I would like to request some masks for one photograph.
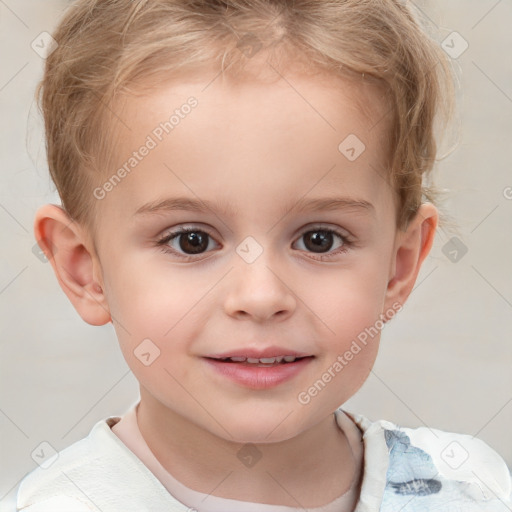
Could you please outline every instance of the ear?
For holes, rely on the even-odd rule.
[[[385,299],[385,311],[389,311],[393,304],[398,303],[403,306],[412,291],[422,264],[431,249],[434,239],[439,217],[436,207],[430,203],[422,203],[415,216],[409,223],[405,231],[398,230],[396,234],[393,256]]]
[[[61,287],[83,320],[92,325],[103,325],[111,320],[109,309],[102,287],[100,266],[91,243],[85,235],[85,231],[69,217],[61,207],[54,205],[45,205],[37,211],[34,224],[34,234],[39,245],[51,264]]]

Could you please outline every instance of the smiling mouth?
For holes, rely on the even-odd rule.
[[[313,358],[314,356],[297,357],[295,356],[279,356],[268,358],[250,358],[241,356],[239,357],[215,358],[207,358],[218,362],[253,367],[270,367],[290,364],[305,359]]]

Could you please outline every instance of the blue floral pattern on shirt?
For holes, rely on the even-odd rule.
[[[384,429],[386,443],[389,450],[389,464],[386,479],[386,485],[381,505],[380,512],[510,512],[508,506],[499,500],[495,500],[484,502],[475,502],[465,491],[466,482],[444,478],[439,472],[431,456],[423,450],[411,444],[410,438],[403,430],[393,429]]]

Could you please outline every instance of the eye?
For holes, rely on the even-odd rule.
[[[195,256],[205,253],[212,248],[211,243],[214,239],[206,231],[193,227],[186,227],[166,233],[157,243],[165,253],[169,253],[185,259],[198,259],[193,256]],[[302,250],[320,255],[312,259],[325,260],[348,251],[353,244],[349,237],[333,229],[325,227],[316,227],[305,232],[297,239],[300,241],[304,239],[303,245],[306,249],[298,248]],[[338,239],[338,244],[336,247],[336,239]]]
[[[201,254],[210,247],[210,241],[214,239],[206,232],[197,228],[187,227],[178,230],[166,233],[164,237],[157,242],[164,252],[168,253],[170,252],[186,259],[190,256]]]
[[[353,242],[349,240],[349,237],[333,229],[322,227],[316,227],[303,233],[298,240],[300,241],[304,238],[304,246],[306,251],[310,251],[323,256],[313,259],[326,259],[348,251],[348,250],[353,244]],[[336,243],[336,238],[341,241],[337,246],[335,251],[328,254]]]

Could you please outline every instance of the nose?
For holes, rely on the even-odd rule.
[[[237,263],[236,267],[230,274],[227,295],[225,301],[225,310],[228,315],[241,319],[252,319],[259,322],[263,322],[275,319],[281,321],[293,314],[297,304],[297,299],[292,290],[292,283],[288,282],[287,276],[274,265],[269,266],[269,260],[264,257],[264,252],[256,261],[250,264],[243,261]]]

